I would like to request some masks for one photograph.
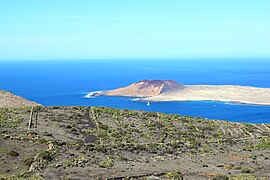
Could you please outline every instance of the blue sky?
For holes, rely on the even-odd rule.
[[[0,60],[19,59],[75,59],[108,58],[144,58],[189,57],[270,57],[270,0],[223,0],[219,1],[209,0],[191,0],[187,1],[181,0],[49,0],[45,1],[37,0],[10,0],[1,2],[0,11]]]

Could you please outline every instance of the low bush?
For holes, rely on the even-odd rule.
[[[241,170],[242,173],[253,173],[254,170],[251,168],[249,168],[243,167]]]
[[[29,167],[30,167],[33,162],[34,162],[34,158],[33,157],[29,157],[24,159],[24,164]]]
[[[53,160],[53,156],[46,150],[45,150],[41,152],[39,156],[40,156],[40,158],[48,161],[52,161]]]
[[[109,168],[113,166],[113,161],[110,159],[108,159],[99,163],[99,167],[104,168]]]
[[[215,176],[215,177],[211,179],[214,180],[228,180],[231,178],[225,175],[217,175],[219,176]]]
[[[181,173],[179,172],[169,172],[165,174],[165,177],[168,179],[179,180],[183,180],[183,177]]]
[[[8,154],[12,156],[19,156],[19,153],[13,150],[11,150],[11,152],[10,150]]]

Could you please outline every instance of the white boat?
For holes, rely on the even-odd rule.
[[[150,106],[150,102],[147,102],[147,106]]]

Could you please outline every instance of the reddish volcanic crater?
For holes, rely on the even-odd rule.
[[[114,90],[106,91],[105,94],[109,96],[124,96],[143,97],[148,97],[157,96],[163,93],[166,93],[177,92],[187,87],[175,81],[171,80],[143,80],[138,82],[137,82],[125,87],[116,89]]]

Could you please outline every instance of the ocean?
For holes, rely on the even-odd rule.
[[[119,108],[160,112],[178,114],[188,116],[197,116],[210,119],[219,119],[237,122],[264,123],[270,123],[270,106],[263,106],[235,104],[229,102],[207,101],[171,102],[154,102],[147,106],[146,102],[135,101],[135,98],[125,97],[105,97],[85,98],[89,92],[108,90],[129,85],[129,84],[146,79],[165,79],[174,80],[180,83],[190,85],[198,84],[217,85],[239,85],[270,88],[270,58],[209,58],[197,59],[118,59],[103,60],[99,59],[93,60],[36,60],[0,61],[0,89],[9,91],[46,106],[102,106]]]

